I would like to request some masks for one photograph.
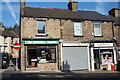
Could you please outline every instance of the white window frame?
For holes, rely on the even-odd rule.
[[[4,37],[4,44],[8,43],[7,42],[7,38],[9,37],[5,36]]]
[[[47,35],[46,30],[46,20],[37,20],[37,35]],[[40,21],[44,21],[45,23],[45,33],[41,34],[43,33],[38,33],[38,22]]]
[[[74,35],[77,36],[83,36],[82,26],[82,22],[74,22]],[[75,23],[80,23],[81,27],[82,28],[77,28],[75,27]],[[76,34],[76,30],[82,31],[81,32],[81,34]]]
[[[99,36],[98,37],[101,36],[102,36],[101,24],[102,23],[94,23],[94,36],[97,36],[95,37]],[[95,28],[95,24],[100,24],[99,28],[100,26],[100,34],[98,35],[96,35]]]

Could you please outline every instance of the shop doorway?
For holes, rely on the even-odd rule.
[[[102,69],[103,71],[103,69],[107,70],[111,70],[111,65],[114,64],[114,58],[113,49],[103,49],[105,48],[101,49],[94,48],[93,51],[93,53],[94,57],[93,55],[94,61],[94,69]]]
[[[100,50],[99,49],[95,49],[93,50],[94,54],[94,68],[96,69],[100,69],[100,55],[99,54]]]
[[[37,60],[36,49],[29,49],[28,47],[28,59],[27,57],[28,61],[28,67],[37,67]]]

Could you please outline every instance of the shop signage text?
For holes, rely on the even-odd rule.
[[[94,47],[113,47],[113,43],[94,43]]]
[[[59,41],[55,40],[57,41],[24,41],[24,44],[59,44]]]

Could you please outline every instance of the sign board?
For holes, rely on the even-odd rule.
[[[113,47],[113,43],[94,43],[94,47]]]
[[[39,41],[35,40],[37,41],[28,40],[30,41],[26,40],[25,39],[24,44],[59,44],[59,41],[55,40],[47,41],[40,41],[42,40]]]
[[[13,46],[13,48],[17,50],[20,49],[20,44],[19,43],[15,43]]]

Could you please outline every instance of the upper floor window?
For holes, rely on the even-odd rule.
[[[47,22],[43,21],[37,21],[37,33],[43,35],[41,34],[46,34],[46,28],[45,23]]]
[[[101,28],[101,24],[99,23],[94,23],[94,36],[102,36]]]
[[[82,23],[80,22],[74,22],[74,35],[77,36],[82,36]]]
[[[14,44],[14,37],[11,37],[11,44]]]
[[[4,36],[4,42],[6,45],[7,41],[7,36]]]

